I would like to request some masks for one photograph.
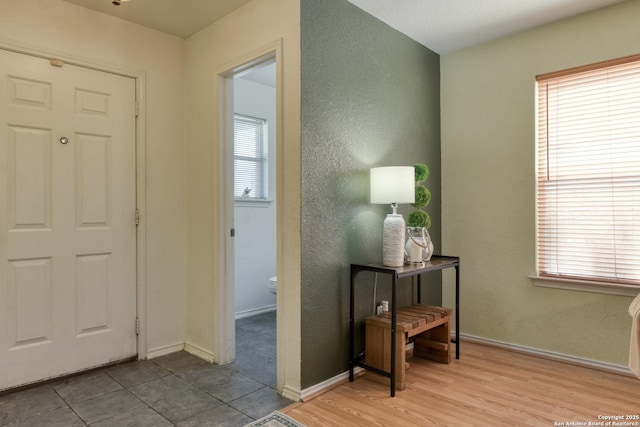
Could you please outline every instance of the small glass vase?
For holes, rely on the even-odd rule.
[[[432,256],[434,251],[434,247],[427,229],[423,227],[407,227],[407,241],[405,247],[405,262],[411,265],[422,264],[425,262],[429,261]]]

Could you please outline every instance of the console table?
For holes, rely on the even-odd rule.
[[[452,268],[455,268],[455,336],[456,350],[456,359],[460,359],[459,324],[459,290],[460,262],[459,257],[434,255],[429,261],[417,266],[407,265],[400,267],[388,267],[378,263],[365,265],[361,264],[351,264],[350,285],[349,350],[349,381],[354,382],[354,367],[359,366],[390,378],[390,395],[395,397],[395,384],[396,376],[395,367],[396,355],[395,349],[397,313],[396,300],[398,281],[403,278],[417,276],[417,295],[418,303],[421,303],[421,274]],[[387,372],[367,365],[363,362],[364,352],[359,355],[355,355],[355,321],[354,316],[355,294],[354,290],[355,280],[358,274],[364,271],[391,275],[391,299],[390,303],[391,319],[391,370]]]

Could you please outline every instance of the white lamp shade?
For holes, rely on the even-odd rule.
[[[415,174],[413,166],[393,166],[389,167],[380,167],[370,169],[370,202],[373,204],[410,203],[414,203],[415,199]]]

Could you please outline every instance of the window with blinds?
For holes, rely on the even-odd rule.
[[[629,285],[640,285],[640,55],[579,68],[537,76],[537,253],[538,275],[542,276]]]
[[[267,122],[263,119],[234,114],[234,198],[266,199],[268,195],[267,184],[268,169],[267,164]]]

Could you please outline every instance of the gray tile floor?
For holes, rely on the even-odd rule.
[[[70,426],[241,426],[292,403],[276,393],[276,347],[275,312],[236,320],[236,362],[226,365],[212,365],[185,352],[181,352],[146,361],[128,363],[0,396],[0,426],[22,427],[53,426],[65,427]]]

